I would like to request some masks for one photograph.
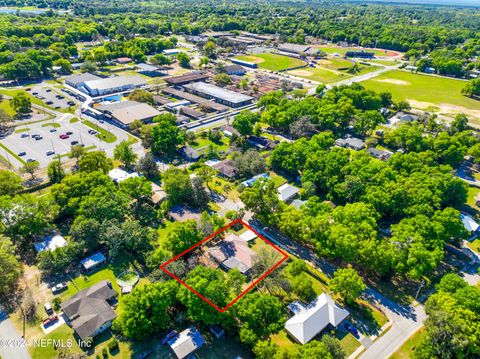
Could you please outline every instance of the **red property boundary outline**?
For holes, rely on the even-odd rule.
[[[237,219],[194,245],[180,253],[161,265],[160,264],[160,269],[184,286],[218,311],[223,313],[237,302],[241,298],[246,294],[262,280],[282,264],[288,257],[288,255],[269,240],[257,232],[241,219]],[[283,258],[250,285],[232,301],[223,308],[220,308],[214,303],[187,284],[167,269],[165,267],[187,253],[213,238],[220,233],[225,231],[229,228],[238,223],[240,223],[250,230],[284,256]]]

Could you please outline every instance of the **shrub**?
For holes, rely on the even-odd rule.
[[[118,341],[114,338],[108,344],[108,349],[110,353],[111,354],[115,352],[119,349],[119,345]]]

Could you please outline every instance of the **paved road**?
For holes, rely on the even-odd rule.
[[[0,307],[0,340],[5,340],[14,341],[19,343],[23,340],[20,335],[16,330],[12,323],[5,312]],[[31,359],[26,347],[22,345],[1,345],[6,343],[0,343],[0,357],[3,359]]]
[[[368,301],[375,304],[383,310],[386,315],[393,323],[389,330],[382,336],[378,339],[360,355],[360,359],[371,359],[388,358],[414,333],[423,326],[423,321],[427,317],[423,306],[419,304],[416,306],[403,306],[385,297],[372,289],[368,288],[364,294]]]

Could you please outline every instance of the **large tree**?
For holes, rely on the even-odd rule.
[[[330,282],[330,287],[333,292],[338,294],[348,303],[352,303],[359,297],[361,293],[366,287],[363,280],[353,268],[345,268],[343,269],[337,269],[335,272],[333,277]]]
[[[23,188],[22,183],[22,179],[15,173],[8,170],[0,170],[0,196],[7,195],[13,195],[19,191]]]
[[[154,333],[167,329],[172,323],[171,310],[174,306],[176,301],[176,294],[178,287],[174,281],[168,281],[163,283],[154,283],[136,287],[131,294],[125,297],[123,301],[122,309],[119,316],[115,321],[113,327],[123,333],[126,337],[134,339],[143,339]]]
[[[78,167],[81,172],[89,172],[100,171],[106,174],[113,168],[112,160],[107,157],[105,151],[92,151],[86,153],[82,155],[78,161]]]
[[[6,295],[11,294],[11,291],[15,286],[22,272],[20,263],[18,261],[15,255],[15,248],[9,238],[2,235],[0,235],[0,270],[2,274],[0,277],[0,295]]]
[[[195,220],[188,220],[184,222],[174,222],[172,229],[168,233],[163,243],[164,247],[169,250],[176,254],[180,253],[192,246],[202,239],[201,232],[197,229],[197,225]]]
[[[115,146],[114,151],[114,159],[117,160],[121,161],[124,165],[125,167],[130,168],[134,165],[136,161],[138,156],[134,151],[131,146],[129,142],[124,140]]]
[[[166,113],[158,116],[154,118],[155,125],[152,130],[152,151],[157,154],[173,154],[176,150],[176,146],[183,143],[184,137],[176,124],[176,116],[170,113]]]

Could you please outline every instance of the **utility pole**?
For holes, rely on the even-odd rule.
[[[417,300],[419,294],[421,289],[422,289],[425,283],[425,280],[422,280],[415,296],[415,300]]]

